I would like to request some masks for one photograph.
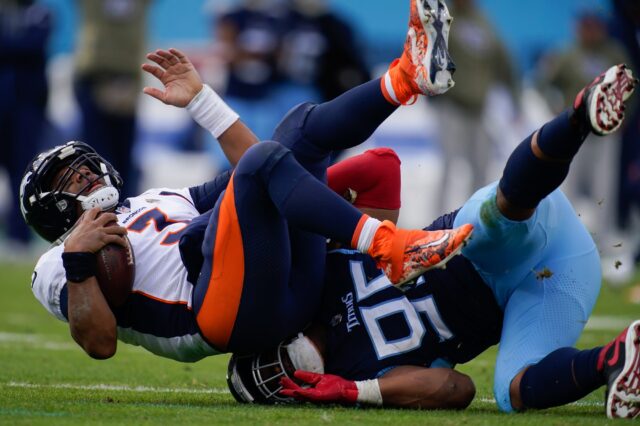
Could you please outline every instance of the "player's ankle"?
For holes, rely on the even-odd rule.
[[[574,132],[582,138],[585,139],[588,135],[592,133],[591,127],[584,103],[577,107],[574,105],[569,111],[568,117],[569,123]]]
[[[368,253],[375,240],[378,229],[381,225],[380,221],[365,214],[363,214],[354,231],[351,242],[351,247],[363,253]]]
[[[389,67],[382,80],[382,91],[387,101],[394,105],[404,105],[413,103],[420,92],[411,76],[407,71],[407,61],[411,61],[407,57],[405,51],[401,58],[394,60]]]
[[[370,256],[377,260],[390,260],[392,253],[394,239],[397,229],[391,221],[386,220],[381,223],[377,229],[367,252]]]

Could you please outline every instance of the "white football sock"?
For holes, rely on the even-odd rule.
[[[372,243],[375,234],[379,227],[382,222],[377,219],[368,217],[363,225],[358,238],[356,249],[363,253],[367,253]]]

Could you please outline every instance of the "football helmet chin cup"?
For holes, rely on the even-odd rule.
[[[324,363],[322,357],[316,347],[307,337],[301,333],[291,340],[282,342],[275,348],[258,354],[248,355],[239,355],[233,354],[229,361],[227,375],[227,384],[234,398],[241,403],[274,404],[285,404],[296,403],[295,399],[283,396],[278,393],[282,388],[279,381],[283,377],[287,377],[302,386],[305,385],[294,377],[294,372],[298,369],[320,373],[324,373]]]
[[[30,226],[42,237],[50,242],[60,240],[75,224],[78,218],[77,205],[79,201],[84,210],[99,206],[104,211],[115,207],[119,201],[119,196],[123,183],[119,174],[112,165],[87,144],[79,141],[70,141],[63,145],[57,146],[36,156],[28,166],[22,178],[19,195],[21,211],[26,223]],[[63,191],[70,179],[83,166],[88,167],[97,177],[89,182],[76,194]],[[87,195],[79,195],[92,186],[95,181],[100,179],[104,181],[104,186]],[[52,187],[54,177],[63,167],[67,167],[67,171],[63,173],[55,187]]]

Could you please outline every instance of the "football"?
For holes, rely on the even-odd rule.
[[[109,244],[102,248],[97,254],[97,269],[96,278],[103,294],[110,306],[115,307],[123,306],[126,302],[132,290],[135,277],[135,263],[134,254],[129,239],[125,235],[126,247],[115,244]]]

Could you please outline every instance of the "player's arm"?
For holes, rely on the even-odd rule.
[[[313,373],[297,370],[294,377],[310,385],[303,388],[286,377],[281,380],[284,389],[279,393],[304,401],[319,403],[361,404],[403,408],[426,409],[462,409],[468,406],[475,395],[475,386],[469,377],[454,370],[445,368],[429,368],[413,366],[399,366],[377,379],[357,381],[351,381],[335,375]]]
[[[366,151],[362,154],[340,161],[328,169],[328,186],[351,202],[364,213],[381,220],[390,220],[396,224],[399,215],[401,192],[400,160],[395,152],[389,148],[377,148]]]
[[[218,141],[225,155],[231,164],[235,166],[243,154],[249,147],[258,142],[257,138],[250,129],[239,120],[239,116],[208,86],[203,84],[201,78],[193,65],[185,54],[176,49],[163,50],[159,49],[145,56],[157,65],[143,64],[141,69],[157,78],[164,86],[164,90],[151,87],[144,87],[144,93],[153,97],[166,104],[187,109],[195,121],[213,134]]]
[[[143,64],[141,68],[161,81],[165,90],[149,87],[144,87],[144,92],[166,104],[186,108],[197,122],[212,133],[218,140],[225,155],[231,164],[235,165],[250,146],[258,142],[257,138],[251,131],[211,88],[203,84],[201,78],[188,58],[176,48],[147,54],[146,58],[156,64]],[[340,162],[329,169],[329,185],[341,195],[354,193],[354,205],[365,213],[382,220],[387,219],[397,223],[400,204],[400,161],[395,153],[387,148],[379,148]],[[206,189],[206,194],[217,193],[226,187],[212,184]],[[202,212],[209,209],[198,205],[198,210]],[[210,197],[215,201],[216,197]]]
[[[401,366],[393,369],[378,379],[381,394],[385,406],[427,409],[462,409],[468,407],[475,395],[475,387],[470,377],[449,368],[429,368],[413,366]]]
[[[98,359],[105,359],[115,355],[117,344],[116,320],[101,291],[95,276],[95,253],[110,243],[125,245],[123,237],[126,233],[126,229],[119,226],[107,226],[110,222],[117,221],[114,213],[100,213],[100,208],[94,208],[84,213],[78,221],[77,225],[64,243],[63,261],[67,276],[68,306],[68,317],[71,335],[76,342],[82,347],[89,356]]]

